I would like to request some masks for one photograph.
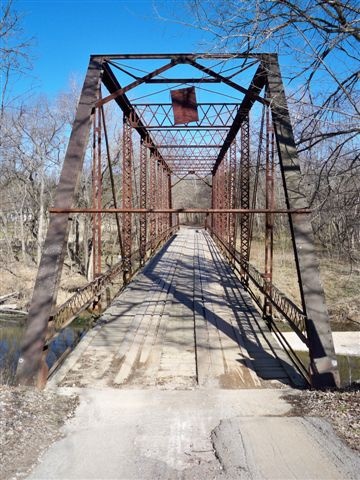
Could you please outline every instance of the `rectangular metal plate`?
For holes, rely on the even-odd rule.
[[[190,87],[171,91],[171,95],[174,118],[174,125],[182,124],[186,124],[191,122],[195,122],[199,120],[198,115],[196,97],[195,91],[195,87]]]

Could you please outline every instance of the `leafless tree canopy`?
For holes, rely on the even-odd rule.
[[[15,79],[16,76],[25,73],[31,68],[30,51],[32,40],[25,35],[23,31],[21,17],[13,7],[13,0],[8,0],[0,3],[0,53],[1,97],[0,112],[1,118],[4,113],[5,108],[8,107],[12,99],[11,94],[11,84]]]
[[[359,78],[360,14],[359,3],[355,0],[188,0],[189,15],[167,14],[178,22],[204,31],[213,38],[212,48],[219,51],[242,52],[275,52],[279,54],[298,146],[305,173],[303,187],[308,190],[311,205],[318,208],[314,223],[320,240],[325,245],[336,245],[341,251],[354,252],[359,244],[359,229],[358,212],[360,200],[360,163],[359,159],[360,105]]]

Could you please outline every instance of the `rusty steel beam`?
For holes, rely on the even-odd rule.
[[[132,209],[132,172],[133,168],[132,164],[133,160],[132,157],[133,153],[132,148],[132,128],[127,117],[124,114],[123,125],[123,157],[122,180],[122,203],[123,209]],[[122,234],[124,249],[124,266],[127,271],[131,272],[131,262],[132,240],[132,223],[131,214],[125,213],[123,220],[123,230]]]
[[[272,316],[272,304],[269,298],[271,298],[271,287],[273,279],[273,252],[274,230],[274,213],[267,213],[265,216],[265,257],[264,280],[264,286],[268,293],[264,297],[263,315],[265,319],[270,319]],[[274,159],[274,135],[272,127],[270,125],[270,115],[269,108],[266,108],[266,150],[265,155],[266,159],[265,174],[265,203],[266,209],[273,209],[275,200],[274,183],[275,168]]]
[[[140,208],[146,209],[147,205],[147,149],[142,139],[140,146]],[[146,254],[147,234],[147,219],[145,214],[140,215],[140,255],[141,263],[143,266]]]
[[[230,185],[229,164],[229,160],[228,155],[226,155],[223,161],[224,167],[224,206],[225,210],[230,208]],[[229,241],[229,214],[230,216],[229,212],[224,218],[224,238],[227,245]]]
[[[122,96],[129,91],[134,88],[144,83],[148,80],[174,67],[178,62],[177,60],[171,60],[170,62],[162,67],[157,69],[141,78],[124,87],[118,89],[110,94],[106,97],[99,99],[96,104],[96,107],[100,107],[112,100],[116,99],[118,97]]]
[[[15,381],[18,384],[43,386],[45,382],[47,369],[43,350],[45,343],[49,319],[52,314],[56,299],[65,254],[68,235],[68,214],[61,215],[50,215],[50,220],[35,284],[27,321],[27,327],[22,343]],[[82,90],[59,182],[55,196],[55,208],[71,208],[75,195],[81,172],[91,126],[91,114],[98,95],[102,64],[98,58],[91,58]]]
[[[269,213],[282,214],[286,213],[300,215],[306,215],[311,213],[314,211],[308,208],[300,209],[293,209],[281,208],[273,209],[257,208],[253,209],[251,208],[247,209],[235,208],[234,209],[218,208],[209,209],[203,208],[164,208],[164,209],[155,207],[153,208],[144,209],[138,208],[104,208],[100,209],[88,208],[52,208],[48,211],[53,214],[76,213],[96,213],[117,214],[115,213],[125,214],[129,213],[133,214],[140,213],[138,214],[146,213],[150,214],[155,213],[231,213],[246,214],[250,213],[259,214],[265,214]],[[217,200],[217,205],[219,201]]]
[[[153,78],[146,81],[146,83],[151,84],[172,83],[176,84],[181,83],[179,84],[198,83],[218,83],[218,80],[213,78],[197,78],[191,77],[193,78]]]
[[[126,117],[130,119],[131,118],[132,123],[132,127],[137,131],[148,147],[153,153],[157,155],[167,168],[169,168],[159,152],[158,151],[152,138],[147,129],[141,121],[139,117],[125,94],[116,97],[115,101],[121,109]],[[102,82],[110,93],[113,93],[121,88],[119,83],[112,71],[110,67],[105,63],[102,65],[103,69]]]
[[[167,189],[168,193],[168,199],[167,206],[171,211],[172,207],[172,186],[171,175],[168,171],[167,175],[167,179],[168,185]],[[173,217],[172,213],[169,213],[169,221],[168,219],[169,224],[169,228],[172,228],[173,224]]]
[[[108,137],[106,124],[105,115],[103,107],[101,107],[101,111],[103,124],[104,136],[107,155],[107,161],[109,172],[114,208],[118,208],[117,198],[115,186],[114,173],[113,175],[112,161],[110,151],[110,147]],[[122,260],[124,257],[123,243],[122,241],[121,228],[119,215],[116,213],[115,215],[116,221],[118,238],[120,251]]]
[[[257,92],[251,88],[247,89],[243,87],[237,83],[222,75],[214,71],[207,67],[206,67],[191,59],[187,62],[199,70],[217,79],[220,83],[224,83],[229,86],[242,93],[247,97],[254,101],[258,101],[263,104],[268,104],[267,100],[259,96]]]
[[[149,179],[150,187],[149,191],[150,197],[150,209],[156,209],[156,172],[157,158],[154,154],[150,154],[150,172]],[[154,213],[150,217],[150,237],[151,247],[153,251],[155,249],[156,229],[156,217]]]
[[[92,174],[93,176],[93,207],[99,210],[102,208],[102,168],[101,145],[101,112],[99,108],[96,108],[93,115],[93,170]],[[92,248],[93,252],[93,279],[97,276],[101,275],[102,243],[102,224],[101,213],[95,213],[93,216],[93,244]]]
[[[157,204],[156,202],[157,208],[163,209],[162,208],[162,201],[164,196],[163,193],[163,185],[162,170],[161,166],[159,162],[157,162],[157,186],[156,190],[157,194]],[[163,214],[161,213],[156,217],[157,219],[157,236],[161,235],[163,231]]]
[[[210,59],[221,59],[225,60],[238,59],[246,59],[251,58],[260,60],[268,55],[267,53],[244,53],[235,52],[231,53],[220,53],[222,54],[214,53],[150,53],[144,54],[140,53],[120,54],[102,53],[91,55],[91,58],[103,60],[153,60],[164,60],[168,59],[177,60],[184,62],[188,59]]]
[[[260,64],[251,82],[249,89],[249,94],[245,95],[241,103],[237,114],[225,140],[223,146],[220,151],[217,159],[213,168],[213,174],[216,170],[221,161],[230,147],[240,129],[243,122],[248,116],[249,112],[256,100],[253,95],[254,94],[259,95],[261,91],[265,85],[266,79],[266,73],[264,68],[262,64]]]
[[[249,119],[249,115],[243,119],[241,127],[241,152],[240,175],[240,208],[247,210],[250,210],[250,140]],[[250,230],[250,212],[240,217],[240,251],[244,269],[244,276],[243,280],[246,282],[246,267],[245,262],[249,261],[249,246],[250,240],[249,236]]]
[[[235,186],[236,178],[236,155],[237,151],[236,146],[236,138],[230,146],[229,154],[230,156],[229,160],[230,178],[230,201],[229,208],[234,210],[236,199],[236,190]],[[229,223],[229,247],[231,252],[234,252],[236,248],[236,216],[234,213],[230,213]]]
[[[312,227],[309,218],[297,215],[289,216],[289,220],[300,288],[302,299],[303,308],[307,318],[306,324],[309,343],[309,349],[311,368],[311,378],[313,386],[318,388],[339,386],[339,376],[337,363],[326,304],[324,292],[320,278],[319,263],[316,252]],[[302,209],[307,208],[308,204],[305,194],[301,190],[300,186],[301,174],[284,88],[276,54],[264,56],[263,61],[267,74],[267,89],[271,106],[272,118],[284,188],[287,208],[292,209],[297,208]]]

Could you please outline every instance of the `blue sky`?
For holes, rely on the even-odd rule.
[[[201,45],[206,39],[204,32],[184,27],[173,22],[161,20],[154,11],[154,4],[161,8],[161,3],[150,0],[115,0],[111,1],[83,0],[14,0],[14,8],[23,15],[24,35],[35,38],[32,53],[34,58],[31,85],[33,93],[44,93],[51,96],[68,87],[70,76],[75,76],[80,84],[85,73],[90,53],[130,53],[181,52],[202,51]],[[170,13],[173,8],[178,15],[185,6],[185,1],[178,0],[166,3],[166,11]],[[26,91],[29,86],[29,80],[23,78],[17,88]]]

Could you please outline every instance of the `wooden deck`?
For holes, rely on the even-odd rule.
[[[137,388],[188,389],[198,387],[223,388],[256,388],[271,384],[288,384],[298,379],[291,366],[286,363],[284,354],[272,337],[248,296],[206,231],[183,227],[143,269],[101,317],[101,324],[88,333],[52,379],[51,383],[63,386]]]

